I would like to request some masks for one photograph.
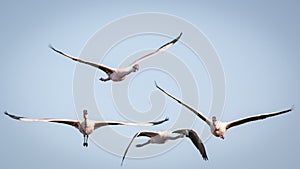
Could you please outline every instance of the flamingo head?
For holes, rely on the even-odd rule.
[[[212,122],[215,123],[217,122],[217,120],[216,116],[213,116],[212,118]]]
[[[83,110],[83,116],[86,120],[88,118],[88,114],[87,110]]]
[[[138,64],[134,64],[132,68],[133,72],[135,72],[139,70],[139,65]]]

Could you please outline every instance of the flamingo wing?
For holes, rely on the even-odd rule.
[[[49,118],[42,118],[36,119],[23,117],[10,114],[7,112],[4,113],[4,114],[14,119],[22,121],[31,122],[50,122],[66,124],[72,126],[73,126],[79,129],[80,123],[78,120],[61,119]]]
[[[260,120],[262,120],[270,117],[275,116],[289,112],[293,110],[293,107],[282,111],[280,111],[269,113],[261,114],[247,117],[235,120],[228,123],[227,122],[226,129],[246,123],[253,121]]]
[[[63,52],[54,48],[53,46],[49,45],[50,48],[56,52],[71,59],[75,61],[89,65],[97,68],[103,71],[108,74],[110,74],[116,71],[115,70],[115,69],[109,67],[102,64],[100,64],[84,60],[81,59],[70,55]]]
[[[131,65],[132,66],[139,63],[144,60],[145,60],[157,54],[162,51],[166,50],[175,44],[179,39],[181,37],[182,33],[180,33],[180,35],[176,38],[169,42],[163,45],[153,52],[150,53],[146,55],[141,57],[133,62]]]
[[[95,122],[94,130],[95,129],[96,129],[103,126],[112,125],[121,125],[136,126],[151,126],[158,125],[165,122],[169,120],[167,117],[163,120],[151,122],[137,123],[129,122],[113,121],[103,121]]]
[[[178,133],[186,135],[193,143],[194,145],[198,150],[202,156],[202,157],[204,160],[208,160],[208,157],[206,152],[205,147],[202,141],[196,132],[197,131],[195,131],[191,129],[181,129],[173,131],[173,133]]]
[[[141,136],[145,136],[150,138],[155,136],[159,134],[157,132],[147,131],[141,131],[143,132],[139,132],[134,135],[126,149],[122,158],[121,166],[122,166],[127,153],[129,148],[131,145],[134,139]]]
[[[204,114],[199,111],[198,111],[184,102],[180,100],[174,96],[167,92],[159,86],[158,86],[156,82],[155,81],[155,86],[164,93],[170,97],[175,100],[182,105],[191,111],[204,121],[210,126],[211,122],[210,121]]]

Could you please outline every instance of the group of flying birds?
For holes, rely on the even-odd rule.
[[[142,126],[151,126],[161,124],[169,120],[168,118],[159,121],[139,123],[115,121],[96,121],[88,119],[88,115],[87,110],[83,110],[83,120],[58,119],[54,118],[45,118],[35,119],[17,116],[5,112],[4,114],[16,120],[34,122],[50,122],[66,124],[77,128],[83,135],[84,139],[83,146],[88,147],[88,137],[94,130],[104,126],[113,125]],[[181,129],[158,131],[141,131],[135,134],[131,140],[124,153],[121,164],[122,165],[130,146],[137,137],[149,137],[148,141],[142,144],[137,144],[136,147],[141,147],[150,144],[164,144],[168,140],[175,140],[181,138],[188,137],[200,153],[204,160],[209,160],[203,143],[196,131],[190,128],[179,128]],[[106,78],[101,77],[99,80],[105,82],[111,80],[115,82],[124,80],[130,73],[138,71],[140,62],[153,56],[171,47],[179,40],[182,35],[182,32],[178,37],[160,47],[156,50],[146,55],[141,57],[128,66],[120,68],[112,68],[102,64],[95,63],[81,59],[65,53],[57,49],[50,45],[49,46],[52,50],[62,55],[75,61],[95,67],[105,72],[108,77]],[[156,87],[165,94],[187,108],[207,124],[210,128],[212,134],[217,137],[224,139],[225,132],[232,127],[240,125],[249,122],[259,120],[293,111],[293,106],[290,108],[285,110],[274,112],[256,115],[243,118],[229,122],[220,122],[214,115],[211,120],[202,113],[169,93],[163,89],[155,82]]]

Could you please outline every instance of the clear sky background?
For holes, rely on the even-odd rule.
[[[173,149],[161,155],[152,158],[140,159],[127,159],[123,168],[161,168],[165,167],[182,168],[259,168],[299,168],[298,155],[300,150],[298,133],[299,109],[300,103],[299,94],[300,78],[299,55],[300,43],[299,2],[295,1],[212,1],[151,1],[147,2],[133,1],[119,2],[109,1],[15,1],[0,1],[1,35],[0,112],[8,111],[14,114],[31,117],[51,117],[77,119],[73,96],[73,77],[76,64],[52,52],[48,47],[50,43],[67,52],[78,56],[89,38],[98,30],[111,21],[128,15],[145,12],[162,12],[180,17],[191,23],[204,33],[211,42],[217,51],[224,69],[226,81],[226,100],[222,120],[227,121],[255,114],[280,110],[287,108],[294,104],[296,109],[288,114],[263,121],[245,125],[228,131],[224,141],[214,137],[205,142],[209,158],[208,162],[203,161],[189,141],[185,140]],[[80,133],[72,128],[56,124],[18,122],[1,115],[0,120],[0,127],[1,139],[0,150],[1,168],[46,168],[120,168],[121,157],[105,151],[94,144],[91,140],[88,149],[82,146],[83,137]],[[163,80],[160,84],[179,97],[179,90],[172,90],[172,85]],[[195,72],[196,80],[208,84],[199,72]],[[135,52],[124,46],[118,54]],[[202,111],[208,111],[210,102],[204,100]],[[196,119],[195,129],[201,129],[204,123]],[[160,41],[154,46],[145,41],[145,48],[156,48]],[[143,96],[137,102],[138,108],[143,109]],[[110,116],[106,116],[111,120],[124,120]],[[205,85],[199,87],[199,91],[206,91]],[[96,88],[96,98],[102,98]],[[117,140],[112,140],[112,144],[118,144]],[[104,74],[99,72],[95,78]],[[130,47],[136,43],[128,43]],[[171,118],[172,113],[166,114]],[[170,51],[175,53],[175,48]],[[101,82],[96,85],[100,86]]]

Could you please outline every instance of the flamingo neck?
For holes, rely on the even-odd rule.
[[[85,130],[87,127],[87,121],[88,121],[87,117],[84,117],[84,122]]]

